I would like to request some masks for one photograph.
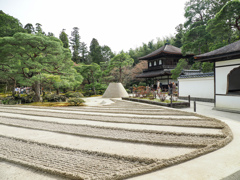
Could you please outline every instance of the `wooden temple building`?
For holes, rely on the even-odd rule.
[[[189,55],[183,56],[181,49],[171,45],[167,44],[165,44],[165,45],[151,53],[145,56],[139,58],[139,60],[147,60],[148,62],[148,69],[144,70],[143,70],[142,74],[135,76],[138,78],[146,78],[146,82],[149,86],[153,85],[155,89],[156,87],[156,81],[159,80],[162,85],[162,89],[167,91],[169,82],[175,82],[177,85],[177,81],[175,81],[171,78],[172,72],[171,74],[171,70],[175,69],[179,60],[182,58],[189,58],[193,57],[193,55]]]

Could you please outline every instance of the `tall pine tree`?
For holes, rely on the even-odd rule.
[[[59,39],[62,41],[64,49],[65,48],[69,48],[69,43],[68,36],[65,32],[65,28],[64,30],[63,28],[59,36]]]
[[[86,43],[82,42],[81,43],[80,50],[81,58],[81,62],[87,64],[88,64],[88,52]]]
[[[79,33],[79,29],[78,27],[74,27],[72,32],[71,33],[70,42],[72,49],[72,60],[77,63],[80,63],[80,56],[79,56],[81,49],[80,37]]]
[[[98,42],[97,39],[93,38],[90,45],[90,54],[92,62],[99,64],[103,61],[103,58],[101,52],[101,47]]]

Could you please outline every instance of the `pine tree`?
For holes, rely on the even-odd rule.
[[[63,29],[60,34],[59,37],[60,40],[62,41],[64,49],[65,48],[69,48],[69,44],[68,35],[65,33],[65,29]]]
[[[72,32],[71,33],[70,42],[72,49],[72,60],[77,63],[80,63],[80,58],[79,53],[80,55],[80,50],[81,46],[80,41],[79,29],[78,27],[74,27]]]
[[[84,63],[88,63],[88,52],[86,43],[82,42],[81,43],[80,50],[81,58],[81,62]]]
[[[101,63],[99,62],[103,62],[103,58],[101,52],[101,47],[98,42],[97,39],[93,38],[90,45],[90,54],[92,61],[93,62],[99,64]]]
[[[32,34],[34,34],[35,30],[32,24],[30,23],[29,23],[25,25],[24,28],[27,32],[27,33]]]
[[[0,12],[0,37],[11,36],[12,36],[17,32],[22,32],[26,31],[22,28],[22,25],[19,20],[7,14],[5,14],[1,9]]]

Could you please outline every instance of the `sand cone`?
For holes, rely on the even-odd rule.
[[[129,96],[127,92],[123,86],[122,83],[110,83],[108,87],[102,97],[103,98],[116,98],[127,97]]]

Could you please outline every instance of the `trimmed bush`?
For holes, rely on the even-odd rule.
[[[65,102],[66,101],[66,97],[62,95],[52,94],[47,94],[43,97],[43,101],[46,102]]]
[[[68,91],[70,92],[65,93],[65,96],[68,98],[72,97],[73,98],[77,98],[84,97],[82,93],[78,92]]]
[[[81,104],[85,102],[83,99],[79,98],[71,98],[73,99],[69,99],[68,102],[70,105],[74,106],[78,106],[83,105]]]
[[[30,94],[26,94],[17,96],[17,98],[21,100],[21,103],[32,103],[33,101],[33,100],[35,93],[33,92],[28,93]]]

